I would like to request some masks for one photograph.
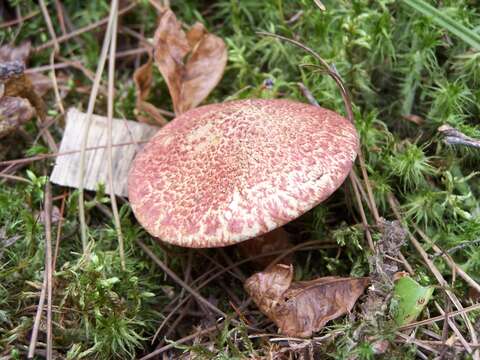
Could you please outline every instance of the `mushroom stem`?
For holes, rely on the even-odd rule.
[[[238,245],[238,248],[243,257],[249,257],[280,250],[288,250],[293,246],[289,239],[288,233],[281,227],[280,227],[267,233],[243,242]],[[260,258],[254,260],[254,264],[260,268],[264,269],[268,266],[272,266],[273,261],[278,258],[278,255],[273,255]],[[289,254],[282,258],[279,262],[288,265],[292,263],[291,254]]]

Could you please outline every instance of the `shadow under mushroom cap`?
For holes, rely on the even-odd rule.
[[[204,106],[189,111],[181,115],[162,128],[136,157],[129,174],[129,199],[137,219],[148,232],[166,242],[185,247],[216,247],[234,244],[268,232],[298,217],[330,196],[343,182],[351,169],[357,153],[358,137],[354,126],[343,117],[329,110],[289,100],[262,100],[257,99],[228,102]]]

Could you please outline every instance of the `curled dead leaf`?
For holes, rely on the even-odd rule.
[[[16,47],[9,45],[0,46],[0,81],[2,84],[2,96],[13,97],[20,97],[28,99],[40,118],[44,120],[46,117],[46,107],[41,97],[53,86],[49,78],[40,74],[25,74],[25,66],[32,47],[28,41]]]
[[[51,78],[40,73],[29,73],[28,76],[29,79],[32,84],[34,91],[41,97],[46,94],[49,90],[53,88],[52,80],[50,79]],[[58,77],[57,76],[57,81],[59,81]]]
[[[0,138],[4,137],[12,133],[17,128],[25,123],[32,118],[34,113],[34,109],[27,100],[19,97],[13,97],[5,96],[0,99]]]
[[[133,77],[136,90],[136,117],[141,122],[155,124],[165,125],[167,122],[163,115],[161,114],[159,109],[147,101],[153,80],[152,68],[153,62],[150,57],[147,62],[135,70]]]
[[[270,269],[256,274],[247,279],[244,285],[245,289],[263,313],[273,321],[279,328],[279,332],[287,336],[302,337],[310,337],[313,333],[318,331],[329,321],[350,312],[358,298],[364,291],[369,282],[369,278],[354,278],[326,277],[315,279],[310,281],[292,282],[293,276],[293,265],[277,264]]]
[[[202,24],[196,23],[186,35],[182,28],[182,24],[176,19],[175,15],[171,10],[167,10],[161,17],[154,38],[154,59],[167,84],[173,102],[174,110],[177,115],[195,107],[203,101],[219,82],[223,74],[227,59],[227,52],[224,40],[208,32]]]
[[[19,61],[26,62],[31,50],[31,46],[30,42],[26,42],[16,47],[9,45],[4,45],[0,47],[0,62],[2,63],[14,61]]]

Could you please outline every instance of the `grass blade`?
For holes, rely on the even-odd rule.
[[[477,50],[480,50],[480,35],[473,30],[466,27],[432,6],[423,0],[404,0],[405,3],[423,15],[432,19],[433,22],[447,30]]]

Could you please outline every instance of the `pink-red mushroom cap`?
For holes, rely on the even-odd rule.
[[[326,199],[342,184],[350,171],[357,154],[359,144],[357,132],[348,120],[332,111],[306,104],[287,100],[264,100],[257,99],[228,102],[204,106],[189,111],[179,116],[159,130],[134,160],[129,175],[129,199],[135,215],[142,226],[152,235],[166,242],[181,246],[199,248],[231,245],[266,233],[295,219]]]

